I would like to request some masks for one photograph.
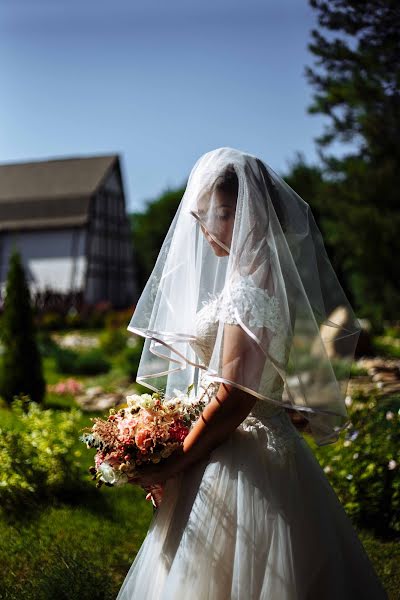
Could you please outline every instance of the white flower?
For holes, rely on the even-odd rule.
[[[181,390],[175,389],[174,388],[175,399],[174,397],[175,402],[177,400],[183,404],[183,405],[187,404],[191,404],[191,403],[187,394],[180,391]]]
[[[394,413],[391,411],[387,411],[386,414],[386,419],[388,420],[392,420],[394,417]]]
[[[114,469],[107,461],[103,461],[105,462],[101,463],[98,469],[101,473],[101,477],[103,481],[111,484],[115,486],[118,486],[122,485],[128,481],[128,478],[126,474],[118,470],[114,470]]]
[[[150,401],[154,401],[153,397],[149,394],[145,393],[140,396],[141,400],[145,402]]]
[[[126,397],[128,407],[136,409],[141,408],[150,409],[154,407],[155,403],[155,399],[149,394],[146,393],[141,395],[135,394],[127,396]]]
[[[349,440],[345,440],[343,443],[344,446],[347,447],[351,445],[351,441]]]
[[[351,406],[352,404],[352,397],[348,395],[347,397],[346,395],[345,402],[346,406]]]
[[[394,470],[396,468],[397,464],[395,460],[391,459],[388,464],[388,469],[390,470]]]
[[[140,404],[142,407],[146,409],[150,409],[154,408],[156,400],[149,394],[144,394],[141,396],[141,400]]]
[[[324,472],[326,473],[330,473],[332,470],[331,466],[329,465],[328,465],[324,467]]]
[[[357,452],[353,454],[353,459],[357,459],[359,455],[359,453]]]
[[[351,474],[349,474],[345,477],[349,480],[352,480],[353,479],[353,475]]]
[[[166,406],[170,406],[176,404],[176,398],[169,398],[165,400],[164,401],[164,405]]]
[[[140,395],[134,394],[132,395],[126,396],[127,403],[130,408],[136,408],[140,406],[141,399]]]

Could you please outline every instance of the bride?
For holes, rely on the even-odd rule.
[[[188,392],[191,400],[206,395],[207,406],[186,437],[182,449],[157,465],[147,466],[132,482],[152,489],[158,504],[146,537],[123,583],[116,600],[371,600],[388,598],[346,513],[300,431],[306,427],[318,445],[334,443],[349,424],[344,398],[351,364],[360,331],[359,324],[333,270],[309,206],[274,171],[256,156],[224,146],[200,156],[189,175],[188,184],[152,272],[127,329],[145,339],[136,381],[168,396]]]

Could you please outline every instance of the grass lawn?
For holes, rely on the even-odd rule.
[[[144,500],[142,492],[133,486],[128,489],[103,488],[94,491],[93,495],[82,499],[82,504],[47,507],[32,519],[13,523],[0,520],[0,559],[3,568],[0,577],[0,598],[47,600],[54,599],[114,599],[146,533],[153,511],[149,503]]]
[[[76,447],[82,450],[82,478],[89,482],[84,496],[65,498],[40,508],[35,512],[18,515],[18,519],[10,520],[4,515],[0,517],[0,600],[114,600],[126,574],[146,534],[153,512],[151,503],[145,501],[143,490],[135,486],[125,486],[118,488],[103,487],[97,490],[87,470],[93,462],[94,450],[87,450],[79,440]],[[390,600],[398,600],[400,596],[400,547],[399,543],[379,540],[366,531],[357,531],[374,566],[389,595]],[[102,385],[106,391],[116,386],[129,383],[116,364],[109,373],[95,377],[76,377],[87,385]],[[73,397],[47,394],[45,407],[68,411],[75,404]],[[46,381],[51,384],[66,378],[55,371],[53,358],[47,356],[44,361]],[[0,408],[0,425],[8,426],[12,417],[6,408]],[[82,413],[81,426],[90,426],[90,417],[106,415],[106,413]]]

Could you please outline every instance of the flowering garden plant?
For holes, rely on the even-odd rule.
[[[63,381],[59,381],[57,384],[47,386],[47,390],[50,392],[53,392],[57,394],[70,394],[74,395],[83,391],[83,384],[75,379],[73,378],[69,378]]]
[[[84,428],[80,439],[90,448],[96,447],[95,464],[88,469],[97,482],[95,487],[100,487],[104,484],[110,486],[119,486],[129,482],[138,472],[138,467],[146,464],[157,463],[168,457],[181,446],[193,423],[200,415],[207,402],[201,398],[195,401],[189,397],[193,384],[185,394],[177,392],[175,397],[168,398],[158,393],[126,396],[127,404],[118,410],[110,409],[107,419],[92,418],[93,424],[91,428]],[[149,492],[146,497],[156,507],[160,504],[162,486],[158,485],[145,489]]]
[[[400,529],[400,395],[394,395],[383,398],[377,397],[375,393],[368,393],[354,390],[351,396],[346,396],[346,403],[351,421],[351,425],[335,444],[316,447],[312,440],[308,440],[328,478],[346,511],[359,526],[374,530],[377,534],[386,536],[394,534],[398,536]]]

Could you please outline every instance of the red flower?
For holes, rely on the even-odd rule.
[[[182,443],[189,432],[189,428],[178,422],[179,423],[175,423],[169,428],[169,432],[171,441],[176,441]]]

